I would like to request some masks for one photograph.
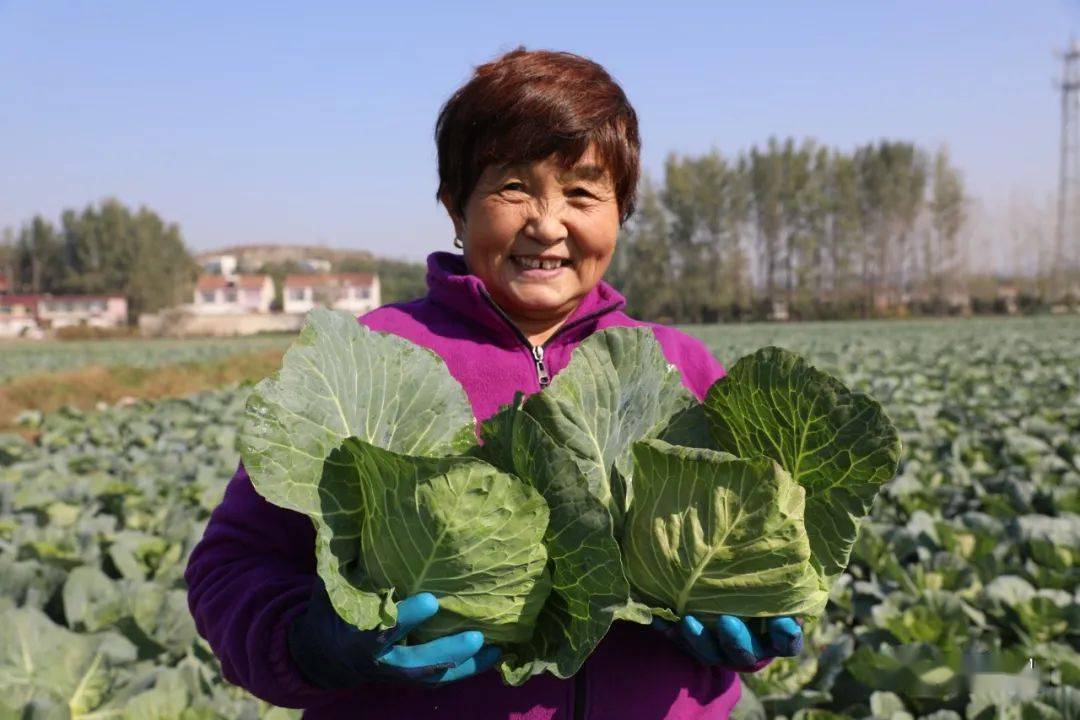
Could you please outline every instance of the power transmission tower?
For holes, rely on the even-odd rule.
[[[1062,80],[1058,83],[1061,94],[1061,126],[1057,220],[1051,290],[1052,298],[1056,300],[1066,290],[1065,283],[1074,263],[1080,262],[1080,248],[1078,244],[1078,200],[1077,191],[1080,180],[1080,109],[1077,101],[1080,96],[1080,46],[1075,39],[1070,39],[1069,48],[1060,55],[1063,62]]]

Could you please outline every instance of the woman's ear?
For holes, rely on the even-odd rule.
[[[440,197],[440,201],[444,207],[446,211],[453,223],[456,237],[464,237],[465,225],[463,220],[458,215],[455,209],[452,201],[450,197],[447,193],[443,193]]]

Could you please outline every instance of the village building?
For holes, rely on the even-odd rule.
[[[996,296],[999,305],[1006,314],[1015,315],[1019,313],[1019,299],[1020,295],[1019,288],[1012,284],[1002,284],[997,287]]]
[[[223,255],[214,255],[203,258],[200,263],[201,267],[203,273],[211,275],[220,275],[228,277],[232,277],[236,275],[238,271],[238,262],[236,256],[225,254]]]
[[[118,295],[98,295],[0,294],[0,337],[19,337],[38,334],[42,330],[76,326],[107,328],[123,327],[127,323],[128,309],[126,297]]]
[[[194,293],[194,300],[191,310],[197,314],[228,314],[269,313],[274,297],[273,281],[269,275],[230,275],[208,274],[199,276]]]
[[[288,314],[305,314],[317,305],[343,310],[359,315],[381,306],[381,293],[378,275],[366,273],[340,273],[333,274],[289,275],[285,278],[283,292],[283,311]]]
[[[5,294],[0,297],[0,337],[20,337],[36,333],[38,329],[37,312],[38,295],[17,295]]]

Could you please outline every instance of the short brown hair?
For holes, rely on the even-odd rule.
[[[439,184],[437,198],[447,194],[460,217],[484,168],[491,164],[509,164],[539,161],[554,154],[564,168],[570,168],[584,153],[591,143],[596,143],[600,164],[611,173],[622,223],[633,213],[640,170],[640,143],[636,113],[621,88],[600,65],[573,53],[542,50],[528,51],[522,46],[488,63],[478,66],[472,78],[452,95],[439,112],[435,133],[438,155]]]

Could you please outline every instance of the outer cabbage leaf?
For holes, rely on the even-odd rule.
[[[552,592],[538,618],[534,633],[528,641],[505,649],[499,668],[507,682],[516,685],[545,670],[564,678],[573,675],[607,632],[618,608],[626,603],[630,591],[619,558],[619,549],[612,533],[612,520],[609,512],[581,481],[574,456],[556,443],[538,427],[532,418],[508,409],[484,425],[488,433],[507,432],[511,434],[515,468],[522,476],[528,478],[547,501],[551,515],[545,542],[551,558]]]
[[[890,645],[883,643],[875,650],[870,644],[860,645],[846,665],[847,669],[855,679],[870,689],[896,692],[907,698],[918,699],[929,698],[939,702],[950,700],[962,692],[964,680],[953,653],[947,653],[937,646],[921,643]]]
[[[383,624],[393,624],[397,611],[386,592],[377,600],[350,590],[351,581],[342,575],[342,559],[348,552],[335,550],[341,538],[328,535],[329,527],[319,518],[331,504],[338,515],[354,514],[353,528],[359,527],[360,497],[357,488],[335,488],[338,495],[328,497],[319,484],[326,458],[347,438],[354,437],[386,450],[418,456],[443,456],[466,450],[475,443],[475,421],[465,392],[451,376],[442,360],[434,353],[400,337],[368,330],[349,313],[318,308],[310,311],[300,335],[284,355],[281,371],[257,384],[248,398],[239,442],[242,459],[256,490],[273,503],[311,516],[317,528],[318,571],[326,583],[332,604],[342,616],[360,624],[377,615]]]
[[[803,519],[805,491],[770,458],[740,459],[726,453],[675,446],[657,439],[634,444],[635,501],[628,514],[622,542],[626,571],[634,590],[659,608],[654,612],[679,616],[690,614],[711,622],[723,614],[750,616],[815,614],[823,610],[828,597],[809,561],[811,554]]]
[[[183,654],[196,639],[197,633],[184,590],[171,588],[157,582],[110,578],[96,567],[82,566],[73,570],[65,582],[62,594],[65,620],[70,628],[92,632],[115,628],[129,638],[143,653],[154,654],[165,650],[178,656]]]
[[[4,620],[0,625],[0,696],[9,707],[23,709],[33,704],[44,707],[55,705],[64,708],[63,716],[80,717],[93,711],[106,701],[119,680],[120,668],[135,663],[136,649],[128,640],[113,632],[94,634],[77,634],[55,624],[42,612],[34,608],[16,608],[5,599],[0,599],[0,615]]]
[[[879,487],[895,475],[901,450],[898,434],[879,404],[866,394],[852,391],[832,377],[808,365],[802,358],[781,348],[767,347],[737,361],[728,374],[711,387],[704,403],[718,448],[744,458],[764,455],[777,461],[806,491],[805,519],[814,567],[828,585],[845,569],[863,517],[868,513]]]
[[[584,340],[573,353],[570,363],[554,379],[546,390],[525,400],[522,410],[557,445],[566,449],[588,489],[611,513],[617,530],[633,498],[631,445],[638,440],[658,436],[676,414],[696,404],[694,397],[682,384],[678,370],[668,363],[650,328],[611,328],[596,333]]]
[[[319,485],[324,508],[317,518],[320,567],[333,563],[335,572],[323,572],[331,599],[344,618],[362,628],[376,627],[383,618],[384,603],[426,591],[439,597],[440,613],[413,631],[412,638],[422,641],[468,629],[481,630],[489,641],[500,643],[522,641],[531,636],[537,615],[550,591],[546,552],[542,540],[548,524],[548,507],[538,492],[519,479],[472,457],[424,458],[394,453],[350,437],[328,458]]]
[[[285,354],[280,372],[259,382],[249,396],[240,442],[242,460],[258,492],[275,504],[311,515],[321,512],[318,482],[326,457],[347,437],[357,437],[380,448],[411,455],[438,456],[464,451],[475,442],[475,424],[466,394],[435,353],[397,336],[370,331],[348,313],[317,308],[311,311],[299,336]]]
[[[632,603],[614,530],[632,494],[631,443],[659,432],[675,413],[692,405],[695,400],[683,387],[677,370],[668,364],[650,329],[615,328],[596,333],[580,343],[567,367],[558,374],[547,389],[522,401],[520,397],[484,424],[479,455],[504,470],[528,480],[547,500],[551,517],[545,543],[551,556],[552,593],[538,619],[535,633],[528,642],[506,648],[500,668],[506,680],[515,685],[545,670],[564,678],[575,674],[617,618],[648,622],[647,609]]]

